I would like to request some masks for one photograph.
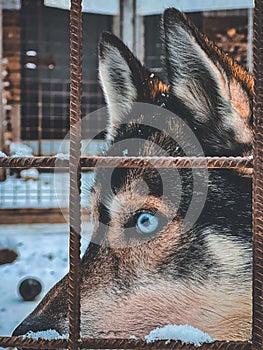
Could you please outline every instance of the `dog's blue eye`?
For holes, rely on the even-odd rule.
[[[143,213],[138,217],[137,221],[136,226],[139,231],[144,234],[150,234],[154,232],[158,227],[159,223],[159,218],[149,213]]]

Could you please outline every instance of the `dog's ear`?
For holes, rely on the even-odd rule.
[[[110,124],[114,125],[118,125],[121,121],[124,115],[130,112],[133,103],[138,99],[138,95],[142,95],[141,83],[145,79],[146,71],[124,43],[114,35],[110,33],[104,32],[101,37],[99,45],[99,76],[110,115]]]
[[[99,45],[99,75],[104,94],[109,111],[110,117],[110,121],[108,129],[109,134],[113,128],[119,125],[126,115],[128,115],[132,108],[133,102],[140,102],[157,103],[159,96],[163,93],[168,91],[168,86],[147,70],[133,54],[123,42],[114,35],[110,33],[104,32],[101,37]]]
[[[252,141],[251,121],[252,109],[251,105],[253,90],[253,79],[244,69],[226,55],[213,43],[209,41],[206,37],[199,33],[195,26],[191,23],[185,15],[175,9],[171,8],[165,11],[163,17],[163,30],[165,53],[166,66],[171,92],[182,100],[187,107],[192,111],[193,120],[189,122],[195,124],[197,128],[201,125],[209,128],[215,142],[220,144],[221,140],[229,140],[229,150],[236,148],[237,144],[249,145]],[[231,138],[235,140],[231,145]]]

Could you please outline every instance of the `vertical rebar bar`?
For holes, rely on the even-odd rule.
[[[70,160],[69,164],[70,180],[70,206],[69,210],[70,216],[70,260],[69,283],[69,350],[75,350],[79,349],[78,342],[80,335],[80,239],[81,225],[80,190],[80,166],[81,144],[81,106],[82,84],[82,0],[71,0],[70,21],[70,46],[71,68],[70,103]]]
[[[254,158],[253,193],[253,241],[254,245],[253,254],[254,259],[253,268],[253,349],[263,349],[263,263],[263,175],[263,92],[263,0],[255,0],[254,21],[254,65],[255,87],[254,110]]]

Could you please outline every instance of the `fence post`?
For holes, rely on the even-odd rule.
[[[80,197],[80,175],[81,171],[80,166],[81,144],[81,108],[82,86],[82,0],[71,0],[70,21],[70,54],[71,58],[70,91],[70,158],[69,162],[70,184],[70,206],[69,210],[70,222],[70,246],[69,250],[70,258],[69,283],[69,350],[79,350],[80,326],[80,247],[81,218]]]
[[[253,350],[263,348],[263,276],[262,272],[263,268],[263,23],[263,0],[255,0],[254,21],[254,64],[255,86],[254,111],[254,162],[253,185],[253,244],[254,242],[253,255],[254,260],[253,263]]]

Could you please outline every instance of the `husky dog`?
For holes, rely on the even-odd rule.
[[[170,324],[189,324],[206,332],[218,340],[248,340],[251,336],[252,307],[251,192],[251,178],[248,170],[208,169],[208,191],[204,207],[195,223],[187,230],[182,230],[182,221],[192,196],[193,186],[192,169],[180,169],[181,193],[180,203],[177,210],[179,185],[170,170],[148,168],[143,169],[127,168],[115,168],[111,174],[111,196],[104,185],[107,172],[104,168],[97,171],[95,183],[91,191],[94,220],[94,237],[81,260],[81,336],[100,338],[119,337],[128,338],[132,335],[142,338],[154,328]],[[201,145],[205,156],[250,155],[252,139],[252,108],[253,80],[249,74],[198,31],[185,15],[174,9],[165,10],[163,17],[163,37],[168,83],[163,82],[144,67],[118,38],[109,33],[102,34],[99,46],[99,75],[109,110],[108,137],[111,145],[107,154],[122,155],[122,141],[135,139],[131,155],[159,156],[145,141],[156,144],[170,156],[186,155],[175,141],[182,132],[173,116],[180,118],[193,132]],[[68,333],[68,307],[65,292],[69,283],[67,274],[49,292],[37,307],[16,329],[13,334],[20,335],[32,331],[53,329],[62,334]],[[132,108],[135,102],[152,104],[167,112],[167,117],[161,121],[162,130],[147,126],[151,117],[148,113],[137,115]],[[168,190],[164,195],[162,181],[164,177]],[[146,182],[148,190],[146,198],[142,199]]]

